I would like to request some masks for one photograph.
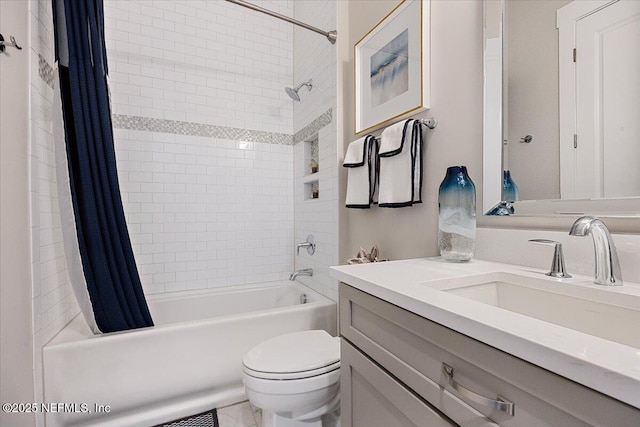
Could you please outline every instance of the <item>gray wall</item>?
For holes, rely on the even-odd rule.
[[[0,243],[0,348],[2,352],[0,359],[0,402],[34,402],[33,352],[31,306],[31,299],[29,199],[29,95],[29,65],[28,2],[18,1],[9,1],[0,3],[0,26],[5,37],[13,34],[25,50],[20,51],[10,48],[0,62],[0,137]],[[14,414],[0,411],[0,425],[12,425],[29,426],[35,424],[35,417],[31,414]]]
[[[355,255],[361,246],[369,250],[374,243],[378,245],[382,256],[396,259],[438,255],[437,240],[438,219],[437,192],[447,167],[453,165],[466,165],[478,189],[482,184],[482,83],[483,79],[482,58],[483,8],[482,1],[431,1],[431,109],[424,114],[437,117],[439,122],[435,131],[425,131],[423,204],[407,208],[393,209],[375,207],[369,210],[348,209],[341,207],[340,218],[340,263]],[[339,65],[339,96],[338,105],[344,107],[338,116],[343,120],[338,136],[343,138],[338,150],[340,163],[349,142],[356,138],[354,131],[354,73],[353,46],[359,40],[397,5],[398,1],[351,1],[339,3],[339,32],[341,39]],[[346,188],[346,172],[340,167],[340,202],[342,207]]]
[[[346,173],[343,167],[339,167],[339,237],[339,260],[342,265],[347,259],[354,256],[361,246],[368,250],[374,243],[380,247],[381,256],[393,259],[411,258],[439,255],[437,244],[437,190],[449,165],[466,165],[477,189],[478,207],[482,207],[482,122],[483,100],[483,67],[482,50],[484,9],[482,1],[449,1],[431,0],[431,109],[426,114],[438,117],[439,123],[437,129],[425,132],[423,204],[408,208],[357,210],[344,208],[346,185]],[[339,33],[338,60],[338,161],[340,165],[349,142],[355,139],[354,126],[354,72],[353,49],[355,44],[397,5],[400,1],[370,0],[360,1],[338,2],[338,29]],[[484,217],[478,208],[478,226],[520,229],[568,230],[576,217]],[[640,234],[640,218],[608,218],[604,221],[612,232]],[[515,229],[512,238],[522,238]]]

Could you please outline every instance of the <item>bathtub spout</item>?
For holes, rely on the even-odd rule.
[[[290,275],[289,280],[291,281],[295,281],[296,277],[301,276],[313,276],[313,269],[309,268],[305,269],[297,270]]]

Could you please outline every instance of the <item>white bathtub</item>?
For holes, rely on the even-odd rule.
[[[47,427],[74,425],[124,426],[149,426],[244,400],[245,396],[241,380],[241,360],[245,352],[263,340],[287,332],[311,329],[324,329],[332,335],[336,334],[336,303],[295,282],[271,282],[262,284],[201,291],[187,291],[148,297],[148,303],[156,326],[137,330],[93,336],[81,315],[76,317],[43,349],[45,403],[72,404],[57,407],[59,412],[46,414]],[[109,412],[96,412],[96,405],[109,405]],[[300,304],[300,295],[307,294],[307,304]]]

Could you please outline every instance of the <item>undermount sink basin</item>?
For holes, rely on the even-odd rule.
[[[452,283],[439,287],[442,291],[515,313],[551,323],[625,345],[640,349],[640,293],[627,292],[622,288],[615,289],[561,282],[508,273],[482,275],[475,280],[466,279],[464,283]]]

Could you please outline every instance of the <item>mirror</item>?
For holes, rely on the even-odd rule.
[[[603,216],[640,216],[640,43],[640,2],[633,0],[485,0],[484,70],[483,189],[483,211],[489,214],[543,215],[592,214]]]

